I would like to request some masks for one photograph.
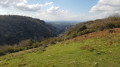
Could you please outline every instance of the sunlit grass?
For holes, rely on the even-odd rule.
[[[91,38],[92,34],[88,35],[87,34],[88,38],[81,40],[81,37],[76,37],[78,38],[73,39],[58,43],[58,44],[50,46],[43,51],[41,50],[35,49],[29,52],[22,51],[25,53],[21,54],[19,53],[9,54],[0,58],[0,67],[120,67],[120,34],[118,33],[114,35],[114,34],[115,33],[104,36],[92,37]],[[96,34],[95,32],[94,34]],[[101,32],[100,34],[102,34]],[[17,54],[19,55],[16,55]]]

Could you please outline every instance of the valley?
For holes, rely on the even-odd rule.
[[[92,21],[88,21],[81,23],[79,23],[70,27],[63,33],[57,36],[51,37],[46,38],[40,41],[34,41],[34,38],[32,43],[32,41],[28,41],[30,42],[27,41],[21,42],[22,46],[18,44],[16,47],[16,45],[10,46],[1,46],[0,55],[1,53],[0,60],[0,67],[119,67],[120,65],[120,52],[119,54],[120,48],[120,17],[110,17],[106,18]]]

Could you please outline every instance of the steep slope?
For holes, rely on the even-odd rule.
[[[30,50],[20,52],[6,55],[7,56],[0,57],[0,67],[120,67],[120,33],[120,28],[115,28],[117,29],[112,29],[103,31],[95,32],[88,34],[87,34],[68,40],[58,43],[55,45],[50,46],[47,48],[43,50],[40,50],[43,48],[38,48]]]
[[[106,29],[119,28],[120,28],[120,17],[116,17],[112,16],[114,17],[110,17],[102,19],[98,19],[93,21],[89,21],[77,24],[69,28],[63,35],[63,38],[64,36],[66,40],[67,39],[73,38],[77,36],[84,35],[82,34],[87,34],[92,32],[105,30]]]
[[[5,15],[7,16],[3,15],[5,16],[0,16],[0,45],[7,44],[14,44],[20,42],[22,40],[32,39],[37,41],[42,39],[45,38],[49,37],[56,36],[56,28],[52,26],[47,24],[42,20],[37,19],[29,17],[22,16],[10,15],[12,16]]]

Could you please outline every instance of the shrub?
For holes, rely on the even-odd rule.
[[[111,23],[115,25],[115,27],[119,28],[120,26],[120,21],[114,21],[116,22]]]
[[[5,55],[5,52],[0,52],[0,56]]]
[[[24,40],[18,43],[19,44],[10,45],[6,45],[0,46],[0,56],[3,55],[8,54],[6,53],[11,53],[20,51],[29,49],[34,48],[34,45],[31,45],[35,42],[31,40]]]
[[[109,32],[107,33],[111,33],[115,32],[115,30],[111,29],[107,31]]]
[[[106,26],[107,29],[114,28],[115,28],[115,25],[112,23],[108,23]]]
[[[86,30],[79,32],[78,35],[82,35],[94,32],[96,31],[92,29],[86,29]]]
[[[80,27],[78,31],[82,31],[88,28],[86,26],[82,26],[81,29]]]

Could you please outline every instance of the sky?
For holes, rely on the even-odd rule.
[[[120,0],[0,0],[0,15],[18,15],[29,16],[34,18],[38,18],[42,20],[51,21],[84,21],[98,19],[104,18],[114,14],[120,14]]]

